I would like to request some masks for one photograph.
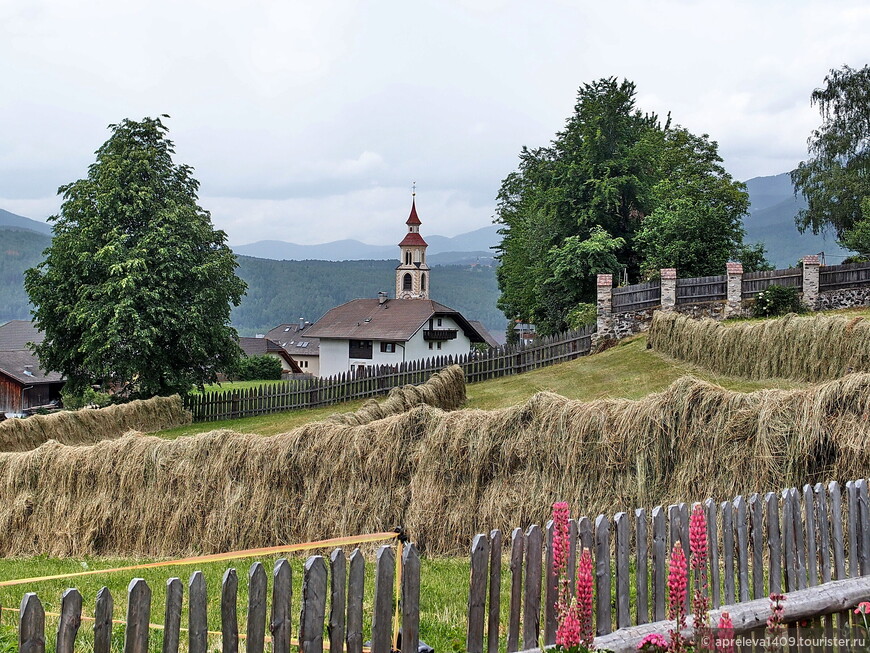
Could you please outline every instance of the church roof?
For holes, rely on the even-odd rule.
[[[416,200],[412,199],[412,206],[410,214],[408,219],[406,223],[408,225],[420,225],[421,222],[417,214],[415,205],[415,201]]]
[[[409,232],[399,244],[400,247],[413,246],[419,246],[428,247],[427,243],[419,233]]]
[[[432,300],[424,299],[389,299],[381,303],[378,298],[353,300],[329,310],[319,321],[307,328],[311,337],[357,340],[381,340],[405,342],[411,339],[432,317],[439,316],[451,317],[458,323],[467,337],[473,342],[485,342],[485,339],[466,318],[457,311]]]

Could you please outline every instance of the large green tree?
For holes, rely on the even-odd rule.
[[[806,198],[807,207],[796,216],[796,223],[801,232],[809,229],[816,233],[830,227],[844,246],[865,255],[870,254],[870,168],[870,65],[858,70],[847,66],[832,70],[825,78],[825,86],[814,91],[811,96],[811,103],[819,108],[822,119],[820,127],[813,131],[808,140],[809,159],[803,162],[790,174],[796,190]]]
[[[758,250],[744,251],[742,221],[749,205],[744,187],[723,170],[716,143],[670,124],[669,118],[663,126],[656,115],[640,111],[635,105],[636,85],[609,77],[580,87],[573,115],[548,147],[521,150],[519,169],[506,177],[499,192],[496,221],[502,225],[498,277],[501,294],[499,306],[508,317],[534,322],[543,334],[566,329],[570,312],[581,303],[594,301],[596,273],[612,273],[636,282],[662,267],[677,267],[682,276],[721,273],[727,260],[747,253],[757,257]]]
[[[173,163],[174,147],[160,118],[109,125],[111,136],[99,149],[86,177],[58,189],[64,198],[59,215],[52,216],[54,236],[42,262],[25,273],[25,287],[32,303],[35,322],[47,337],[35,350],[45,368],[63,373],[73,391],[95,384],[114,389],[125,397],[142,397],[188,391],[191,387],[215,380],[217,372],[232,369],[240,355],[235,332],[229,325],[230,307],[239,304],[246,285],[235,275],[236,259],[226,243],[226,233],[214,229],[209,214],[197,204],[198,182],[193,178],[191,166]]]

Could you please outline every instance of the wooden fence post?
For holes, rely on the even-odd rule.
[[[391,629],[392,620],[393,588],[395,580],[395,556],[391,547],[384,545],[378,549],[376,556],[375,585],[374,590],[374,609],[372,617],[372,638],[371,653],[390,653],[392,644]]]
[[[151,599],[151,591],[145,580],[141,578],[133,578],[128,585],[128,601],[124,647],[124,653],[148,653],[149,630]]]
[[[94,616],[94,653],[110,653],[111,649],[113,608],[113,599],[108,587],[103,587],[97,592]]]
[[[484,645],[483,641],[484,635],[485,611],[487,588],[489,549],[488,540],[486,534],[479,534],[474,537],[471,547],[470,571],[471,575],[467,614],[467,628],[466,651],[470,653],[483,653]]]
[[[221,619],[222,653],[238,653],[239,647],[238,616],[237,612],[238,578],[236,568],[228,568],[223,575],[221,587]]]
[[[44,633],[45,621],[44,609],[39,599],[35,593],[25,593],[20,606],[19,617],[19,653],[45,653],[45,637]]]
[[[179,642],[183,592],[183,585],[179,578],[170,578],[166,584],[166,601],[164,617],[164,623],[163,644],[162,649],[163,653],[177,653],[179,648]]]
[[[365,560],[359,549],[355,549],[351,555],[349,561],[346,632],[347,653],[362,653],[363,639],[363,601],[365,574]]]
[[[72,653],[74,650],[76,637],[81,623],[82,601],[81,595],[77,589],[71,588],[64,591],[61,601],[61,613],[58,624],[56,640],[56,653]]]
[[[750,524],[752,548],[752,569],[753,595],[754,599],[764,598],[765,594],[764,587],[764,579],[763,522],[763,504],[760,496],[756,492],[750,496],[749,503]]]
[[[544,634],[544,641],[547,646],[555,644],[558,625],[557,605],[558,597],[558,578],[555,567],[553,540],[555,533],[555,526],[553,520],[548,520],[546,527],[546,540],[545,571],[544,575],[545,581]]]
[[[707,523],[707,535],[711,574],[710,579],[711,605],[716,610],[721,604],[721,593],[719,559],[718,532],[717,516],[718,512],[718,507],[716,502],[712,498],[708,498],[705,502],[705,506]]]
[[[636,618],[638,624],[644,624],[649,622],[648,566],[649,562],[648,541],[648,526],[645,509],[635,509],[636,556]]]
[[[498,529],[490,531],[490,560],[488,625],[487,630],[487,653],[498,653],[499,647],[499,636],[501,596],[501,570],[502,536]]]
[[[323,653],[323,631],[324,627],[327,587],[327,569],[326,564],[322,556],[310,556],[305,563],[302,590],[302,609],[300,623],[299,648],[300,653]]]
[[[205,578],[201,571],[196,571],[191,574],[188,584],[188,639],[189,653],[207,653],[207,598]]]
[[[666,558],[667,551],[665,513],[662,506],[657,506],[652,510],[653,536],[652,561],[653,565],[653,621],[662,621],[665,617]]]
[[[523,564],[525,540],[524,534],[520,528],[515,528],[512,532],[510,565],[511,577],[511,591],[509,609],[509,620],[506,653],[514,653],[519,650],[519,643],[520,621],[523,581]]]
[[[402,603],[402,620],[401,653],[417,653],[419,646],[419,620],[420,598],[420,559],[417,551],[413,544],[409,543],[403,550]]]
[[[330,555],[330,612],[328,622],[328,631],[330,646],[330,651],[342,651],[345,639],[346,597],[346,559],[342,548],[336,548]]]
[[[619,512],[614,516],[616,559],[616,614],[617,628],[622,628],[631,625],[629,602],[630,571],[629,566],[630,532],[627,513]]]
[[[778,504],[777,494],[770,492],[765,494],[766,522],[767,527],[770,577],[769,582],[769,593],[780,593],[782,589],[782,555],[779,525]]]
[[[246,653],[263,653],[264,645],[266,617],[267,576],[263,565],[259,562],[255,562],[249,567],[248,580],[248,601]]]
[[[289,653],[291,644],[291,616],[292,594],[292,571],[290,565],[286,559],[282,558],[276,561],[273,568],[273,586],[270,625],[270,630],[272,637],[272,653]]]
[[[542,585],[542,558],[543,536],[539,526],[532,524],[527,530],[525,538],[526,542],[525,562],[526,574],[524,592],[523,627],[523,643],[524,649],[530,649],[537,646],[540,633],[541,599]]]
[[[605,515],[599,515],[595,520],[595,551],[596,611],[596,635],[603,635],[612,632],[611,600],[611,569],[609,535],[610,522]]]

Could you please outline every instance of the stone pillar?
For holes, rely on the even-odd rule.
[[[666,311],[671,311],[675,309],[676,303],[676,288],[677,272],[675,268],[665,268],[660,270],[661,310]]]
[[[737,262],[726,262],[726,304],[724,316],[726,318],[739,316],[742,311],[742,287],[743,267],[741,263]]]
[[[597,337],[612,337],[612,274],[597,274]]]
[[[808,255],[803,257],[802,261],[803,275],[803,303],[812,310],[816,310],[818,306],[819,296],[819,279],[820,261],[818,255]]]

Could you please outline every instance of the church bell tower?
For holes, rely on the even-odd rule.
[[[414,191],[412,195],[412,205],[409,218],[406,222],[408,228],[408,232],[399,244],[400,250],[400,264],[396,269],[396,299],[429,299],[430,269],[425,259],[427,244],[420,234],[419,229],[421,222],[416,212]]]

